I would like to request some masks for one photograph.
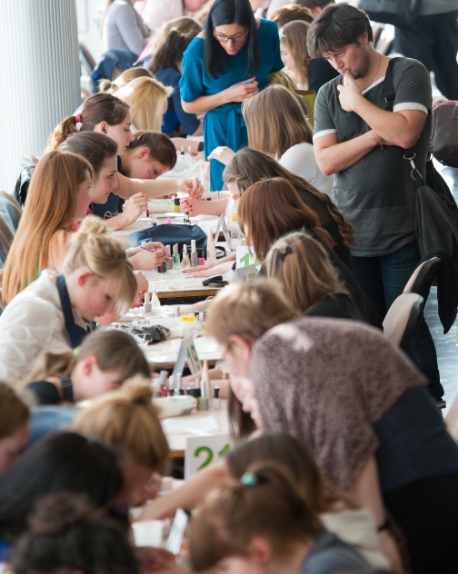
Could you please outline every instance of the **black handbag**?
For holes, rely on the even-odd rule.
[[[359,8],[365,11],[371,20],[373,21],[391,24],[400,28],[412,28],[418,18],[420,11],[421,0],[360,0],[359,4]]]

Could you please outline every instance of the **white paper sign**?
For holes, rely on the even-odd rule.
[[[184,534],[188,521],[188,517],[186,513],[180,507],[176,512],[170,532],[166,546],[166,549],[173,554],[177,556],[180,551]]]
[[[236,269],[246,267],[254,264],[259,272],[261,265],[257,258],[251,253],[249,247],[241,245],[243,246],[237,246],[236,253]]]
[[[233,283],[240,282],[244,282],[254,278],[258,275],[258,271],[255,265],[253,264],[246,267],[242,267],[235,270],[232,280]]]
[[[193,335],[190,335],[182,340],[176,363],[172,375],[176,381],[176,376],[183,373],[185,363],[186,361],[192,374],[200,373],[201,369],[201,365],[194,343]]]
[[[185,454],[185,478],[186,480],[200,470],[224,458],[228,453],[230,449],[230,439],[228,434],[222,434],[218,435],[191,437],[187,438]]]

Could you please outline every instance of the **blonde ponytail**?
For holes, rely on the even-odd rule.
[[[102,280],[114,278],[118,279],[114,296],[117,300],[118,311],[122,314],[129,309],[137,293],[137,282],[131,265],[126,256],[124,243],[120,240],[109,235],[109,230],[104,221],[96,217],[90,216],[84,219],[78,232],[72,235],[70,242],[70,247],[63,265],[63,273],[67,274],[81,267],[87,267],[95,277]]]
[[[148,380],[141,377],[136,377],[125,383],[119,390],[96,399],[92,405],[79,414],[72,427],[73,431],[94,436],[100,439],[106,444],[119,450],[132,459],[138,464],[159,470],[165,465],[169,454],[169,447],[158,416],[158,410],[152,401],[152,391]]]
[[[75,116],[67,116],[63,121],[59,123],[55,129],[51,134],[48,139],[47,146],[44,153],[57,150],[58,147],[66,140],[68,136],[79,131],[77,127],[77,122]]]

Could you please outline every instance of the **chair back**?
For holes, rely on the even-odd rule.
[[[383,327],[384,335],[389,341],[403,349],[407,347],[415,333],[418,321],[423,308],[424,302],[423,298],[418,293],[403,293],[397,297],[389,309],[383,322]]]
[[[19,221],[22,215],[22,210],[19,204],[15,198],[10,194],[5,191],[0,191],[0,215],[8,226],[13,236],[15,235],[19,224]]]
[[[437,277],[443,261],[438,257],[432,257],[432,258],[420,264],[415,270],[404,288],[403,293],[417,293],[424,299],[424,303],[426,303],[431,287]]]

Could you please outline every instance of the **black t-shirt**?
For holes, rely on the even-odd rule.
[[[73,390],[72,383],[70,378],[65,378],[60,381],[62,396],[55,384],[49,381],[43,380],[30,383],[27,385],[26,389],[32,392],[35,396],[39,405],[58,405],[64,402],[74,402]]]
[[[124,200],[114,193],[110,193],[107,200],[105,204],[91,204],[91,209],[93,214],[105,220],[117,215],[122,211]],[[117,171],[123,175],[122,165],[121,158],[117,155]]]
[[[308,72],[309,86],[309,90],[313,90],[317,93],[322,86],[339,75],[339,74],[331,65],[328,61],[322,58],[312,59],[309,65]]]
[[[347,293],[337,293],[336,294],[323,297],[317,301],[314,305],[307,310],[305,314],[307,316],[325,317],[343,319],[358,320],[356,321],[366,322],[360,310]]]

